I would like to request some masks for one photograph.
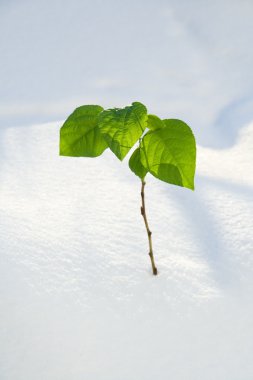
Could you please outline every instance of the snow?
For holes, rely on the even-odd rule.
[[[252,114],[253,96],[252,1],[216,0],[203,2],[196,0],[128,0],[124,2],[93,0],[0,0],[0,50],[1,54],[0,87],[0,380],[168,380],[252,380],[253,320],[252,294],[253,290],[253,176],[252,165],[253,127]],[[109,150],[96,159],[58,157],[59,129],[64,119],[78,106],[84,104],[100,104],[104,107],[123,106],[137,100],[145,104],[150,112],[164,118],[181,118],[193,128],[198,144],[196,187],[194,192],[166,184],[148,176],[146,190],[147,213],[153,236],[154,252],[159,273],[157,277],[152,276],[148,254],[148,242],[140,211],[140,182],[127,167],[127,161],[120,163]]]
[[[198,146],[196,189],[194,192],[164,183],[148,175],[146,190],[148,216],[153,236],[154,251],[159,273],[157,277],[152,276],[148,254],[148,244],[144,225],[140,213],[140,184],[138,178],[108,150],[101,157],[94,159],[58,157],[58,138],[61,121],[38,125],[1,129],[1,199],[0,340],[0,378],[4,380],[81,380],[85,379],[132,380],[146,379],[207,380],[251,380],[253,376],[252,358],[253,340],[252,320],[253,262],[252,214],[253,210],[253,183],[252,162],[253,124],[246,125],[240,132],[237,143],[230,148],[219,150]]]

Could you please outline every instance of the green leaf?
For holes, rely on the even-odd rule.
[[[163,122],[160,118],[155,115],[149,114],[148,117],[147,124],[147,128],[151,130],[153,130],[160,129],[164,127],[164,123]]]
[[[103,152],[108,146],[100,132],[98,125],[98,116],[103,110],[103,108],[97,105],[85,105],[80,107],[79,107],[67,118],[60,131],[60,155],[65,156],[82,157],[96,157],[102,154]]]
[[[111,109],[106,110],[101,113],[99,117],[99,128],[109,147],[116,156],[121,160],[123,159],[132,147],[142,135],[146,127],[147,117],[147,111],[146,107],[142,104],[138,102],[134,102],[131,106],[128,106],[122,109],[117,108]]]
[[[171,119],[162,120],[165,125],[164,128],[149,132],[143,137],[141,147],[141,162],[146,169],[154,176],[166,182],[194,190],[194,179],[196,160],[196,146],[194,136],[189,126],[181,120]]]
[[[140,157],[140,148],[137,148],[133,153],[130,158],[129,161],[129,166],[132,171],[141,179],[143,180],[148,172],[146,168],[142,165]]]

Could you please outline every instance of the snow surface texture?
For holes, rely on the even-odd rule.
[[[1,129],[1,229],[0,302],[0,380],[7,380],[168,380],[252,380],[253,320],[252,294],[253,288],[253,176],[252,165],[253,123],[242,129],[236,145],[225,150],[198,147],[196,192],[165,184],[148,175],[146,190],[148,216],[153,234],[154,251],[159,273],[157,277],[151,275],[146,232],[140,213],[140,184],[138,178],[108,150],[101,157],[94,159],[58,157],[58,136],[60,123],[50,123],[37,126]]]
[[[253,185],[252,162],[253,130],[252,119],[253,97],[252,0],[129,0],[125,1],[109,0],[0,0],[0,149],[0,380],[252,380],[253,318],[252,293],[253,289],[253,240],[252,235]],[[99,159],[75,159],[58,157],[58,133],[61,122],[40,123],[65,119],[76,106],[84,104],[100,104],[105,107],[124,106],[135,100],[143,102],[151,113],[185,120],[193,129],[199,144],[196,192],[167,185],[149,176],[146,181],[147,210],[154,241],[154,248],[159,274],[155,279],[151,274],[146,233],[140,213],[140,185],[138,179],[108,151]]]

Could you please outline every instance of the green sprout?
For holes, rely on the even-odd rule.
[[[104,110],[100,105],[85,105],[77,108],[66,120],[60,130],[60,155],[76,157],[99,157],[108,147],[122,161],[134,145],[138,143],[129,160],[129,167],[141,181],[141,213],[143,217],[148,237],[149,247],[149,254],[154,276],[158,273],[154,258],[152,243],[152,235],[148,223],[145,205],[145,178],[148,172],[159,179],[168,183],[194,190],[194,180],[196,161],[196,145],[194,136],[189,126],[181,120],[175,119],[166,119],[162,120],[158,117],[147,112],[147,108],[141,102],[134,102],[129,106],[122,108],[116,108]]]

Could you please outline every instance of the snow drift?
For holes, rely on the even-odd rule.
[[[251,380],[253,375],[252,359],[253,339],[252,321],[253,261],[252,215],[253,209],[253,182],[252,161],[253,123],[243,129],[236,145],[228,150],[215,150],[198,147],[196,191],[192,192],[147,177],[147,210],[153,237],[154,248],[159,274],[157,278],[151,275],[146,234],[140,212],[140,182],[127,167],[127,162],[120,163],[109,150],[96,159],[58,157],[58,136],[60,123],[49,123],[37,126],[3,129],[1,139],[1,208],[0,327],[0,377],[4,380],[84,380],[119,380],[160,379]]]

